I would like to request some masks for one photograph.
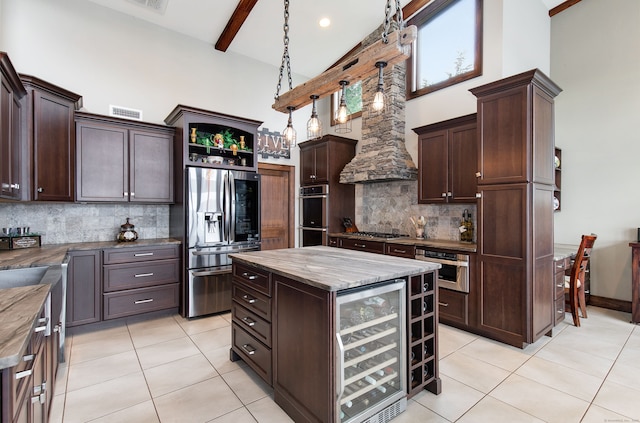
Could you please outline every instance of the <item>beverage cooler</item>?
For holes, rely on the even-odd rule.
[[[405,279],[396,279],[377,286],[339,292],[336,301],[336,334],[337,392],[336,422],[346,423],[359,422],[369,419],[373,421],[386,421],[406,410],[406,334]]]

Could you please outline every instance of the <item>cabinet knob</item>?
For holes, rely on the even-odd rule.
[[[481,172],[476,172],[475,175],[477,177],[481,177],[482,176]]]
[[[133,193],[132,191],[130,194],[131,197],[134,197],[135,195],[134,191]]]
[[[442,192],[444,193],[441,193],[441,197],[446,198],[447,197],[447,193],[446,192]]]
[[[10,184],[10,188],[15,189],[20,189],[20,185],[16,183],[14,184]]]
[[[38,187],[37,190],[37,192],[41,193],[45,190],[41,187]]]
[[[476,193],[475,197],[477,198],[481,198],[481,193]]]
[[[452,197],[452,193],[451,192],[447,192],[447,197]]]

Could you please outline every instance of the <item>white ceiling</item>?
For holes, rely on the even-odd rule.
[[[292,72],[312,78],[322,72],[383,23],[387,0],[291,0],[289,8],[289,50]],[[212,49],[225,27],[239,0],[167,0],[167,6],[163,14],[141,6],[134,0],[87,0],[211,44]],[[259,0],[227,50],[276,66],[280,66],[284,47],[283,42],[284,0]],[[321,17],[329,17],[332,23],[329,28],[320,28],[318,22]],[[550,9],[564,0],[541,0]],[[401,0],[401,5],[405,6],[410,0]]]

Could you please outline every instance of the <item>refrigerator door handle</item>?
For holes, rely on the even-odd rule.
[[[229,237],[229,242],[235,242],[235,226],[236,216],[235,183],[235,179],[233,174],[230,170],[229,175],[229,183],[230,196],[229,207],[231,212],[230,214]]]
[[[338,373],[340,377],[339,378],[337,390],[337,400],[339,401],[344,393],[344,388],[345,376],[344,372],[345,368],[344,361],[344,346],[340,334],[336,332],[336,336],[339,356],[339,366]]]
[[[231,241],[230,222],[230,191],[229,187],[230,183],[229,178],[230,173],[226,172],[224,176],[223,183],[224,199],[223,197],[224,217],[224,232],[223,237],[224,241]]]

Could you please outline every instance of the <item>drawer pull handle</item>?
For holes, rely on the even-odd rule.
[[[154,301],[155,300],[151,298],[151,299],[138,300],[133,303],[135,304],[140,304],[149,303]]]
[[[15,375],[15,380],[19,379],[32,375],[33,371],[33,369],[29,369],[19,372],[18,371]]]
[[[448,303],[440,302],[438,302],[439,307],[440,306],[447,307],[450,305]]]
[[[245,294],[242,297],[247,303],[252,304],[256,302],[256,299],[251,297],[250,296]]]
[[[357,247],[362,248],[366,248],[366,244],[360,244],[354,243],[354,246]]]
[[[152,252],[148,252],[146,253],[134,253],[134,257],[153,256],[155,254]]]
[[[393,252],[397,253],[401,253],[406,254],[406,250],[395,249],[394,247]]]
[[[250,344],[244,344],[242,347],[245,352],[250,355],[254,355],[256,350],[257,349],[253,348]]]
[[[25,362],[34,360],[35,356],[35,354],[28,354],[30,355],[25,355],[22,360],[25,361]]]
[[[250,280],[254,280],[258,278],[258,276],[257,275],[253,275],[246,272],[245,272],[241,275],[244,277]]]
[[[564,310],[562,310],[558,309],[557,312],[559,314],[564,314],[565,313]]]
[[[255,325],[256,321],[255,321],[248,317],[243,317],[242,320],[247,326],[251,327]]]
[[[557,284],[556,287],[559,288],[563,288],[564,286],[564,284]]]
[[[146,273],[138,274],[134,275],[135,278],[142,277],[147,277],[152,276],[155,274],[152,272],[150,273]]]

